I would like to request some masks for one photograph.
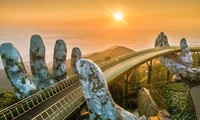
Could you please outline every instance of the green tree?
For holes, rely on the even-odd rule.
[[[4,92],[0,93],[0,109],[3,109],[17,102],[18,100],[16,96],[13,92],[6,91],[2,91]]]

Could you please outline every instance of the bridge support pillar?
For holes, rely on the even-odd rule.
[[[200,53],[198,52],[197,51],[198,63],[198,67],[200,67]]]
[[[131,79],[134,74],[134,70],[133,70],[129,73],[125,74],[124,79],[123,77],[124,81],[124,85],[123,96],[123,104],[122,104],[124,109],[128,109],[128,98],[129,100],[128,91],[129,83]]]
[[[167,81],[171,80],[170,79],[170,71],[168,69],[167,74]]]
[[[123,93],[123,108],[126,109],[127,109],[128,99],[128,74],[125,74],[124,79],[123,77],[124,81],[124,87],[123,90],[124,88]]]
[[[197,57],[197,67],[200,67],[200,53],[198,52],[194,52],[194,55],[198,56]]]
[[[148,79],[147,83],[151,83],[152,75],[152,60],[150,60],[149,64],[147,61],[148,69]]]

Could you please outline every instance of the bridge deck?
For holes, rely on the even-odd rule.
[[[104,76],[105,76],[108,83],[108,84],[112,84],[112,82],[116,80],[116,79],[121,77],[126,73],[146,62],[147,62],[152,59],[159,57],[159,56],[167,54],[177,52],[181,52],[180,47],[171,47],[169,48],[157,48],[153,49],[148,52],[143,53],[133,57],[132,58],[125,61],[121,63],[114,66],[108,70],[104,72]],[[200,52],[200,46],[192,46],[191,48],[190,46],[190,51],[192,52],[196,51]]]

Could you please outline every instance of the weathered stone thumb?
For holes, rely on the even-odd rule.
[[[101,120],[133,120],[137,119],[135,116],[122,108],[115,104],[108,89],[107,83],[104,77],[102,72],[98,66],[93,62],[89,60],[83,59],[81,59],[76,62],[76,65],[77,71],[80,81],[83,91],[84,95],[89,111],[89,119],[92,120],[98,119]]]

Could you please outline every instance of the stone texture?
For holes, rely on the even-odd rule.
[[[80,60],[76,63],[78,75],[79,75],[80,82],[84,93],[84,97],[85,99],[90,113],[89,118],[90,120],[99,119],[103,119],[107,120],[108,119],[112,120],[116,120],[116,110],[114,102],[108,90],[107,84],[105,84],[105,80],[98,66],[94,65],[94,63],[88,60],[82,60],[84,59]]]
[[[192,64],[193,60],[192,61],[192,56],[189,49],[185,38],[183,38],[182,40],[181,38],[180,45],[182,52],[182,54],[180,56],[180,63],[182,64],[187,68],[192,68]]]
[[[72,49],[71,58],[71,62],[72,74],[77,74],[76,66],[76,62],[80,59],[82,58],[82,54],[79,48],[75,47]]]
[[[178,55],[174,53],[159,57],[160,62],[166,66],[170,72],[174,73],[175,74],[172,79],[172,81],[200,81],[200,69],[193,69],[192,66],[192,56],[190,52],[185,38],[183,38],[180,43],[180,45],[182,52],[180,55]],[[167,39],[166,38],[166,34],[165,36],[163,32],[161,32],[155,42],[155,47],[168,47],[170,46]],[[166,42],[163,42],[164,41]]]
[[[166,47],[170,47],[170,45],[169,45],[167,36],[162,32],[161,32],[156,39],[155,43],[155,47],[160,46]]]
[[[163,109],[165,110],[161,110],[158,112],[158,116],[159,120],[170,120],[170,118],[171,120],[170,115],[167,110]]]
[[[82,88],[83,89],[84,97],[86,101],[89,111],[89,120],[96,120],[94,119],[103,120],[128,120],[145,119],[145,117],[139,118],[136,117],[132,114],[115,104],[108,89],[108,87],[105,79],[102,72],[98,66],[93,62],[89,60],[83,59],[81,59],[76,62],[76,64],[77,72],[79,77]]]
[[[138,118],[134,115],[131,113],[127,111],[118,105],[116,103],[115,106],[117,110],[117,120],[146,120],[146,117],[144,116],[140,116],[142,117]]]
[[[38,88],[41,89],[45,88],[55,83],[56,81],[52,79],[48,71],[48,70],[45,60],[45,48],[42,38],[38,35],[34,35],[31,37],[30,50],[30,61],[31,69],[33,77],[33,79]]]
[[[62,40],[57,40],[54,48],[54,52],[53,65],[53,77],[56,81],[57,79],[57,82],[65,78],[66,78],[67,72],[66,64],[66,60],[67,50],[65,42]]]
[[[22,99],[28,96],[29,96],[37,91],[36,85],[34,83],[30,78],[28,75],[26,70],[25,69],[24,64],[20,55],[16,48],[11,44],[9,43],[3,43],[0,48],[1,56],[4,67],[5,73],[6,71],[7,76],[10,81],[12,86],[14,89],[15,93],[18,98],[18,99]]]
[[[138,111],[140,115],[144,115],[143,114],[147,117],[149,118],[150,117],[155,116],[157,115],[159,110],[158,107],[153,100],[149,92],[150,91],[145,88],[143,88],[139,91],[138,96],[138,103],[137,101],[138,105]]]

